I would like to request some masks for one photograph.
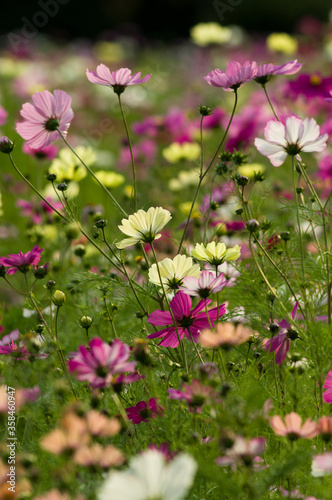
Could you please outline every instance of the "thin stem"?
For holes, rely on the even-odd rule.
[[[134,209],[136,213],[137,211],[137,194],[136,175],[136,171],[135,164],[132,147],[131,139],[129,129],[126,120],[123,108],[121,98],[119,93],[118,96],[119,104],[123,121],[127,137],[129,149],[130,149],[131,162],[132,166],[133,183],[134,205]]]
[[[302,272],[302,277],[303,281],[305,280],[304,259],[304,254],[303,243],[301,226],[300,222],[299,207],[298,196],[296,182],[296,168],[294,160],[294,156],[292,156],[292,162],[293,182],[293,186],[294,196],[296,208],[296,215],[298,228],[300,243],[301,266]]]
[[[88,171],[90,174],[102,188],[112,200],[115,205],[122,213],[124,215],[128,218],[128,215],[125,211],[120,205],[111,193],[102,182],[98,179],[94,173],[86,164],[75,151],[70,145],[65,138],[59,128],[57,130],[64,142],[81,163]]]
[[[209,164],[204,173],[200,173],[199,180],[194,196],[191,207],[189,212],[184,230],[181,239],[178,249],[177,254],[181,251],[182,245],[186,235],[188,227],[192,212],[194,208],[198,193],[200,189],[203,180],[209,171],[220,149],[226,138],[236,110],[238,97],[237,90],[234,89],[235,99],[231,115],[227,127],[223,136]]]
[[[284,280],[286,283],[295,301],[296,302],[297,302],[297,298],[295,293],[287,277],[280,269],[267,252],[260,242],[255,234],[254,233],[255,242],[259,247],[264,254],[268,259],[273,266]],[[300,304],[299,303],[299,309],[304,316],[304,312]]]
[[[328,250],[327,231],[327,223],[325,215],[325,211],[326,203],[323,207],[323,205],[309,178],[305,170],[299,161],[297,164],[300,171],[305,180],[308,187],[311,193],[315,199],[321,211],[323,223],[324,242],[326,251],[326,263],[327,285],[327,297],[328,301],[327,305],[328,309],[328,324],[331,324],[331,292],[330,271],[329,256],[327,250]]]
[[[11,162],[13,166],[16,171],[20,176],[29,186],[51,209],[60,217],[67,222],[69,222],[69,220],[62,214],[55,209],[42,195],[30,182],[17,167],[12,157],[11,153],[9,153],[9,157]]]
[[[262,86],[263,89],[269,104],[272,111],[274,115],[278,122],[279,121],[280,121],[278,116],[276,112],[275,111],[270,99],[267,91],[266,86],[264,83]]]
[[[187,330],[188,332],[194,347],[196,353],[200,360],[202,364],[205,364],[201,356],[200,352],[199,352],[196,344],[193,339],[190,329],[188,328]]]
[[[210,196],[209,200],[209,204],[207,212],[205,216],[205,220],[204,231],[203,240],[204,244],[206,244],[207,232],[211,207],[213,191],[213,187],[214,181],[217,175],[218,175],[216,172],[212,179],[211,184]]]

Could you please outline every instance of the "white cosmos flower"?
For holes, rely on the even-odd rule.
[[[313,118],[306,118],[303,120],[293,116],[287,118],[285,124],[271,119],[267,124],[264,130],[265,140],[258,138],[255,139],[255,145],[260,153],[269,158],[273,166],[277,167],[283,164],[286,159],[287,155],[295,156],[302,152],[320,152],[324,150],[326,146],[326,142],[328,138],[328,134],[320,135],[320,128]]]
[[[215,243],[213,240],[205,246],[202,244],[197,243],[194,249],[191,253],[194,258],[201,261],[206,261],[215,266],[218,266],[224,262],[236,260],[241,256],[241,250],[239,245],[235,245],[234,247],[227,249],[225,244],[222,242]]]
[[[140,210],[132,215],[130,215],[128,219],[122,219],[122,225],[118,226],[121,231],[129,237],[116,244],[117,248],[122,249],[140,242],[145,242],[150,243],[156,239],[160,239],[161,235],[157,233],[169,222],[172,217],[170,212],[160,207],[151,207],[147,212]]]
[[[163,285],[166,293],[178,289],[178,287],[182,285],[183,278],[189,276],[199,278],[201,272],[198,264],[194,264],[192,258],[184,255],[177,255],[174,259],[166,258],[158,263],[160,273]],[[149,279],[154,285],[161,286],[157,265],[153,264],[149,270]]]
[[[182,500],[185,496],[192,484],[197,467],[195,460],[189,455],[185,454],[181,454],[168,463],[162,453],[156,450],[149,450],[129,460],[129,469],[123,472],[113,471],[109,474],[97,495],[97,500]]]

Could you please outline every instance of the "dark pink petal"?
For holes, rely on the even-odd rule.
[[[176,293],[176,294],[173,298],[170,303],[170,308],[172,309],[175,319],[182,319],[184,315],[185,316],[189,316],[190,314],[190,310],[192,302],[189,296],[180,291]]]
[[[147,319],[148,322],[153,325],[158,326],[172,324],[173,322],[170,311],[166,311],[156,310],[149,315]]]
[[[275,360],[278,365],[282,363],[286,357],[288,350],[289,352],[290,344],[290,340],[286,337],[282,344],[276,349]]]

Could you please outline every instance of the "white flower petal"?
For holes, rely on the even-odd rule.
[[[302,120],[294,116],[293,116],[286,118],[285,133],[285,138],[288,144],[297,144],[299,140],[303,133],[304,128]]]
[[[282,146],[286,146],[285,133],[285,126],[281,123],[277,121],[273,120],[270,120],[267,124],[264,130],[264,135],[267,141],[272,142],[273,142]]]

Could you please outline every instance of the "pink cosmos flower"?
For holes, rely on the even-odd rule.
[[[207,271],[203,271],[199,278],[192,277],[188,276],[183,279],[183,286],[179,288],[182,292],[191,296],[196,296],[205,299],[213,293],[216,293],[222,290],[228,283],[223,274],[221,274],[217,277],[211,272]]]
[[[79,381],[88,381],[93,388],[99,388],[114,385],[119,385],[136,381],[143,377],[135,371],[136,361],[129,363],[130,350],[129,346],[117,339],[110,345],[99,338],[95,338],[90,341],[89,347],[80,346],[78,352],[69,360],[68,365],[70,371],[75,372]],[[131,373],[131,375],[124,375],[125,371]]]
[[[141,72],[136,73],[132,75],[130,69],[126,68],[122,68],[112,72],[103,63],[97,66],[96,72],[86,69],[86,75],[88,79],[91,83],[98,84],[106,86],[111,86],[115,93],[120,94],[124,91],[126,87],[139,84],[144,83],[150,79],[152,75],[150,74],[141,79]]]
[[[281,328],[277,335],[265,342],[264,346],[267,352],[271,352],[275,351],[275,360],[278,365],[282,363],[286,357],[290,347],[290,340],[295,340],[298,336],[297,331],[293,330],[289,322],[284,319],[277,324]],[[291,316],[293,320],[296,318],[296,315],[299,304],[297,301],[292,312]]]
[[[247,466],[253,463],[258,462],[258,455],[262,454],[265,450],[266,446],[266,439],[262,438],[254,438],[249,440],[241,436],[236,436],[235,440],[232,447],[228,450],[225,455],[216,459],[217,465],[222,466],[235,466],[235,468],[237,464],[243,464]]]
[[[255,61],[251,63],[247,61],[242,65],[238,62],[235,61],[228,64],[227,67],[226,72],[221,71],[220,69],[216,69],[203,78],[212,86],[217,87],[221,87],[227,91],[235,91],[241,86],[245,83],[255,78],[257,71],[257,65]]]
[[[311,496],[306,496],[302,494],[301,493],[299,489],[289,490],[284,489],[286,488],[280,487],[279,490],[283,496],[287,497],[288,498],[302,499],[305,500],[320,500],[315,497]]]
[[[27,141],[27,145],[34,149],[44,148],[52,142],[60,137],[57,128],[61,131],[62,135],[66,137],[68,129],[73,118],[74,114],[71,108],[71,97],[65,92],[61,90],[54,90],[53,95],[47,90],[40,92],[35,92],[32,98],[34,104],[28,103],[23,104],[22,109],[20,113],[24,120],[16,124],[16,129],[20,136]]]
[[[10,333],[4,336],[0,339],[0,346],[4,346],[11,343],[16,341],[19,337],[19,330],[17,329],[16,329]]]
[[[11,254],[7,257],[0,257],[0,262],[3,266],[8,267],[7,274],[11,275],[17,272],[18,270],[23,273],[27,273],[29,270],[31,265],[36,265],[40,261],[40,257],[43,250],[36,245],[33,249],[25,254],[21,252],[17,254]]]
[[[277,75],[292,75],[298,72],[302,68],[302,64],[297,62],[297,59],[289,62],[282,65],[276,65],[269,63],[258,66],[257,73],[254,80],[262,85],[264,85],[270,80],[272,76]]]
[[[151,398],[147,401],[141,401],[134,406],[126,408],[126,412],[129,420],[131,420],[134,424],[138,424],[144,421],[145,422],[149,421],[151,418],[155,418],[163,413],[163,408],[157,404],[156,398]]]
[[[1,105],[0,108],[0,126],[4,125],[5,124],[7,119],[8,113]]]
[[[26,347],[23,342],[20,342],[18,346],[14,341],[10,341],[12,342],[7,345],[0,346],[0,355],[2,354],[7,355],[17,360],[21,360],[26,359],[31,355]]]
[[[296,156],[301,152],[322,152],[326,147],[326,142],[328,138],[328,134],[320,135],[320,128],[312,117],[302,120],[294,116],[286,118],[285,125],[275,120],[270,120],[267,124],[264,130],[265,140],[258,138],[255,139],[255,146],[261,154],[268,157],[273,166],[277,167],[283,164],[287,157],[287,155]]]
[[[318,434],[319,430],[317,423],[308,418],[302,425],[302,419],[296,412],[292,412],[286,415],[283,420],[280,416],[273,416],[270,420],[270,425],[274,431],[276,435],[287,437],[291,440],[295,440],[299,438],[310,439],[314,437]]]
[[[168,463],[170,461],[176,456],[176,452],[173,451],[171,452],[167,443],[165,442],[164,442],[159,445],[158,445],[154,443],[148,445],[148,450],[154,450],[158,451],[163,454]]]
[[[192,311],[191,308],[192,302],[189,296],[179,290],[170,302],[170,307],[173,313],[176,325],[173,324],[173,320],[170,311],[165,311],[157,310],[151,313],[147,320],[151,324],[156,326],[163,325],[170,325],[166,328],[149,335],[148,338],[157,338],[164,337],[159,345],[175,348],[179,345],[178,335],[182,341],[185,335],[187,339],[197,343],[200,331],[209,327],[209,322],[205,312],[201,312],[205,307],[211,303],[211,299],[202,299]],[[226,309],[224,304],[219,307],[219,315],[217,306],[208,312],[212,326],[214,327],[214,321],[225,313]]]
[[[55,158],[57,156],[58,152],[58,147],[52,144],[50,144],[46,147],[40,148],[35,149],[30,147],[27,143],[24,143],[22,149],[24,153],[34,157],[41,160],[43,159],[47,159],[51,160]]]
[[[212,386],[204,385],[196,379],[193,379],[190,384],[183,384],[181,390],[173,389],[168,389],[169,397],[171,399],[181,400],[186,401],[192,411],[195,410],[200,413],[202,408],[202,404],[206,404],[221,403],[221,399],[216,391]]]
[[[43,221],[43,216],[49,218],[51,217],[47,217],[51,214],[54,215],[54,212],[50,206],[42,200],[27,201],[19,198],[16,202],[16,206],[20,208],[22,217],[30,217],[34,224],[41,224]],[[49,197],[44,198],[57,210],[61,212],[63,206],[61,202],[53,199]]]
[[[332,369],[328,374],[323,387],[324,389],[328,389],[323,393],[323,398],[326,403],[332,404]]]
[[[318,477],[323,476],[327,474],[332,474],[332,452],[327,452],[320,455],[317,455],[313,457],[312,468],[312,474],[314,477]]]

